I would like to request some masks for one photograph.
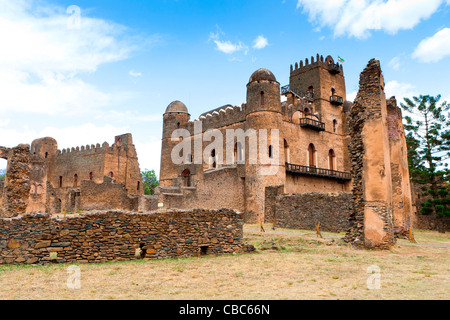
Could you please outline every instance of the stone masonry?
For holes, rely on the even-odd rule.
[[[208,210],[196,209],[196,210],[143,213],[116,211],[94,211],[88,214],[64,218],[56,218],[46,214],[29,214],[0,219],[0,264],[45,264],[54,262],[61,263],[100,263],[114,261],[187,257],[211,254],[227,254],[244,252],[248,250],[243,244],[243,216],[232,209]]]

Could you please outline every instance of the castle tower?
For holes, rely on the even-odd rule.
[[[257,146],[258,154],[256,159],[251,158],[250,152],[248,144],[246,144],[246,168],[245,181],[246,205],[245,220],[249,223],[255,223],[261,220],[264,221],[264,209],[265,187],[272,185],[282,185],[285,178],[285,174],[284,163],[279,159],[284,159],[284,146],[280,131],[280,126],[282,119],[280,93],[280,86],[272,72],[266,69],[258,69],[251,77],[247,87],[247,98],[245,131],[255,130],[257,137]],[[262,140],[267,136],[267,144]],[[260,130],[267,130],[266,132]]]
[[[288,97],[288,104],[295,105],[298,99],[305,98],[313,103],[313,108],[312,113],[317,113],[327,128],[333,128],[333,121],[337,120],[343,123],[342,114],[342,109],[343,105],[346,100],[346,88],[343,67],[339,63],[335,63],[331,56],[326,57],[325,59],[317,54],[316,58],[306,59],[297,63],[293,67],[291,64],[290,81],[289,86],[283,87],[282,92]]]
[[[178,177],[178,169],[171,159],[171,154],[173,149],[180,141],[172,141],[171,137],[173,132],[178,129],[187,129],[187,125],[190,119],[190,115],[185,104],[179,101],[173,101],[167,108],[163,116],[163,131],[161,155],[160,178],[160,186],[165,187],[170,187],[174,178]]]
[[[36,139],[32,142],[31,147],[31,153],[32,155],[36,155],[43,159],[50,159],[54,157],[57,153],[58,148],[58,144],[56,140],[55,139],[50,137]]]

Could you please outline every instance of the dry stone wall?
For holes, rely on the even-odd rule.
[[[286,228],[291,228],[309,230],[315,230],[315,226],[320,223],[320,230],[331,232],[345,232],[348,228],[349,218],[353,208],[352,193],[337,193],[333,194],[323,193],[310,193],[308,194],[286,194],[278,197],[275,206],[275,219],[277,227]]]
[[[230,209],[198,210],[144,213],[138,213],[115,211],[100,211],[84,215],[59,219],[46,214],[29,214],[12,218],[0,218],[0,264],[45,264],[54,262],[61,263],[96,263],[114,261],[187,257],[205,254],[228,254],[245,252],[246,248],[243,244],[243,217],[237,212]]]

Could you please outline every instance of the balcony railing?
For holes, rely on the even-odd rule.
[[[344,101],[342,97],[336,95],[332,95],[330,98],[330,100],[331,104],[336,105],[343,105],[344,103]]]
[[[338,171],[308,166],[296,165],[297,164],[286,163],[286,172],[299,175],[309,176],[320,177],[337,180],[342,182],[349,181],[352,179],[351,173],[343,172]]]
[[[313,119],[307,118],[300,118],[300,126],[306,128],[312,129],[318,131],[325,131],[325,123]]]
[[[292,93],[299,97],[300,98],[305,98],[312,102],[314,99],[314,93],[310,92],[303,92],[299,90],[296,88],[289,86],[291,85],[287,85],[282,87],[281,88],[281,94],[284,95],[289,94],[287,93]]]
[[[341,72],[340,67],[338,64],[330,63],[328,66],[328,71],[332,74],[339,74]]]

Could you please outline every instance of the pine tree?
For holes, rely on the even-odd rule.
[[[441,96],[439,95],[435,97],[427,95],[421,96],[412,99],[404,98],[405,103],[401,103],[402,108],[410,114],[405,117],[406,122],[405,129],[407,132],[406,138],[408,146],[408,155],[411,174],[413,181],[423,185],[422,190],[428,200],[421,204],[420,213],[425,215],[434,214],[440,217],[450,216],[449,179],[450,137],[450,113],[446,113],[450,110],[450,105],[446,102],[440,102]]]

